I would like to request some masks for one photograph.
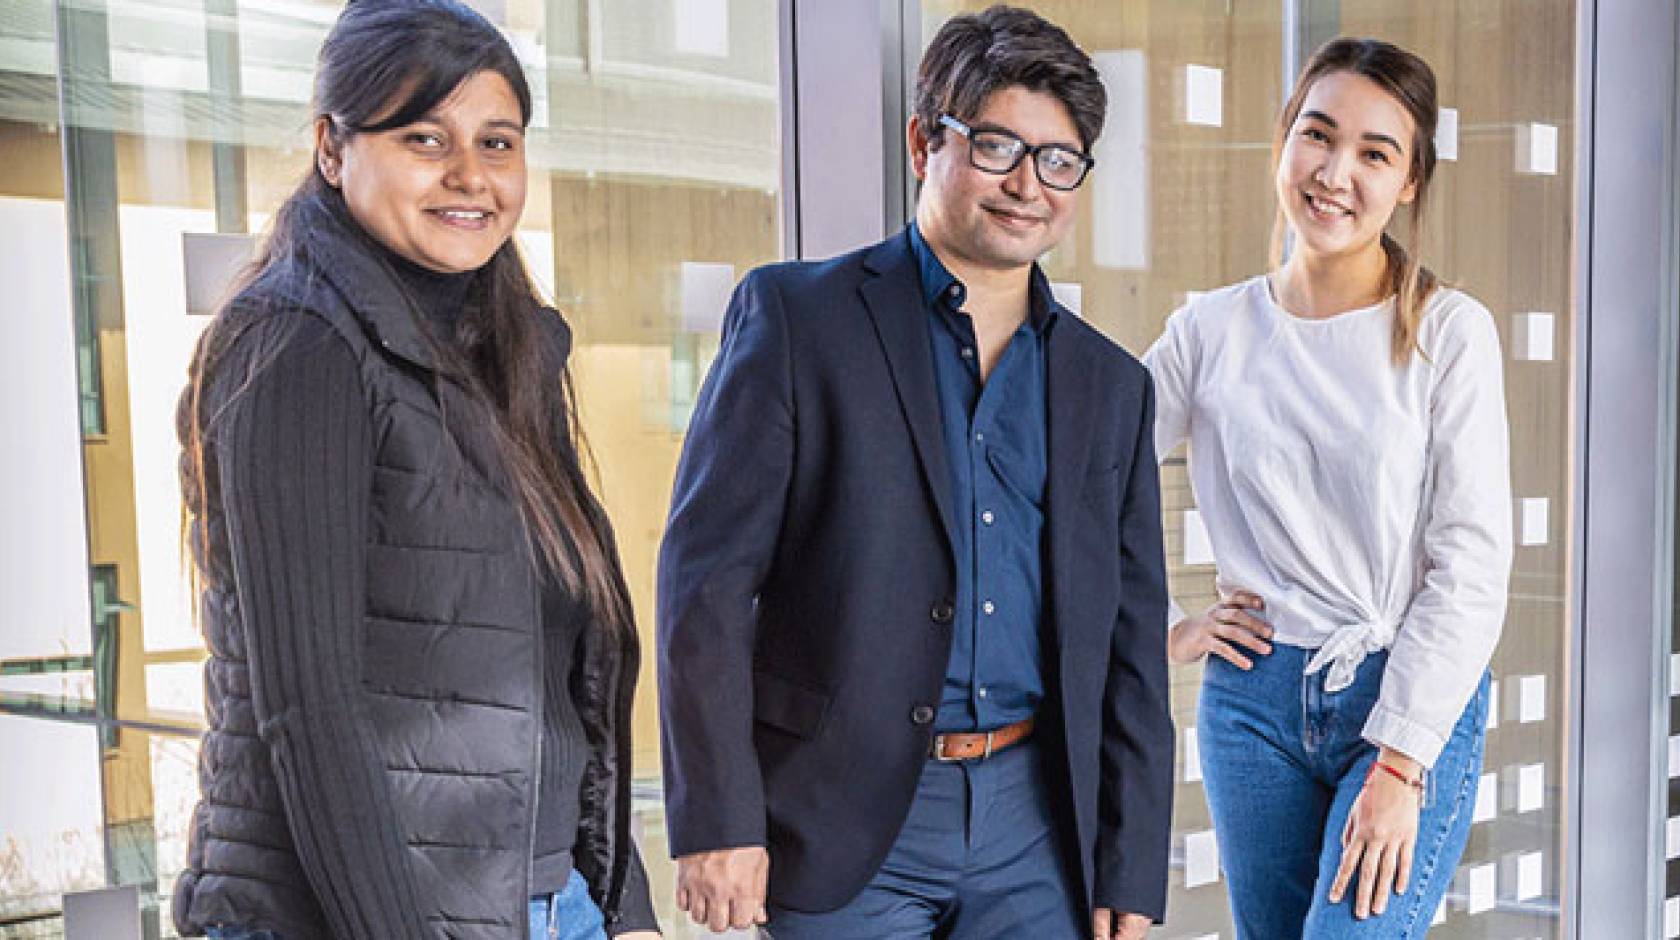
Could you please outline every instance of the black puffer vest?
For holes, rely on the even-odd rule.
[[[457,940],[505,940],[527,936],[543,694],[540,587],[517,511],[492,464],[485,407],[438,367],[414,317],[364,240],[330,212],[319,212],[297,264],[310,276],[259,279],[232,305],[324,318],[354,350],[377,436],[367,567],[361,695],[381,748],[425,936]],[[202,598],[202,623],[212,656],[206,666],[208,726],[199,760],[202,800],[193,817],[188,864],[173,895],[176,924],[188,935],[222,923],[261,925],[296,940],[329,935],[297,856],[264,739],[285,729],[261,727],[253,709],[243,620],[231,571],[212,448],[206,448],[207,513],[192,521],[191,544],[212,576]],[[571,691],[592,749],[580,791],[581,821],[573,860],[611,924],[619,918],[630,860],[630,709],[638,660],[635,637],[586,628]],[[569,349],[570,335],[557,313],[533,311],[550,324],[557,371]],[[418,775],[402,769],[416,765],[453,771]]]

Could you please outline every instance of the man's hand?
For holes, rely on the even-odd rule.
[[[696,853],[677,858],[677,906],[697,922],[717,934],[729,929],[745,929],[768,922],[766,901],[769,861],[766,849],[758,845]]]
[[[1095,908],[1093,916],[1093,937],[1097,940],[1144,940],[1152,924],[1152,919],[1143,915],[1113,911],[1108,908]]]

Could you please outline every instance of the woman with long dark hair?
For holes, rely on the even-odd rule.
[[[638,659],[629,602],[609,524],[585,481],[566,367],[571,335],[558,314],[541,303],[511,239],[524,205],[530,94],[514,52],[491,24],[455,0],[351,3],[324,42],[315,79],[315,166],[279,210],[260,256],[198,344],[179,414],[187,524],[208,648],[208,719],[188,865],[175,890],[175,918],[183,934],[231,938],[578,938],[657,935],[644,872],[630,833],[630,706]]]
[[[1214,549],[1221,601],[1200,615],[1174,617],[1168,652],[1177,663],[1206,659],[1197,730],[1205,782],[1239,938],[1256,940],[1417,937],[1427,931],[1467,842],[1482,759],[1488,698],[1488,664],[1501,630],[1512,547],[1508,446],[1498,334],[1489,312],[1467,294],[1443,285],[1418,259],[1418,237],[1435,165],[1436,82],[1427,63],[1390,43],[1340,38],[1322,47],[1304,69],[1279,119],[1273,151],[1278,214],[1271,272],[1198,298],[1176,313],[1146,359],[1158,387],[1157,448],[1164,455],[1188,439],[1191,482]],[[1405,244],[1388,231],[1402,213]]]

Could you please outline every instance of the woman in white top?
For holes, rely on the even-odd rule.
[[[1176,663],[1206,659],[1198,733],[1207,791],[1240,938],[1275,940],[1421,937],[1436,912],[1468,837],[1485,736],[1488,663],[1502,627],[1511,554],[1508,444],[1498,335],[1489,312],[1470,296],[1440,284],[1417,258],[1418,231],[1435,165],[1436,86],[1424,61],[1385,42],[1339,38],[1320,49],[1303,72],[1280,118],[1274,143],[1275,185],[1280,209],[1274,259],[1287,232],[1292,250],[1270,273],[1205,295],[1177,311],[1146,358],[1158,388],[1157,449],[1163,456],[1188,439],[1191,483],[1216,556],[1220,604],[1192,617],[1176,610],[1168,648]],[[1385,231],[1402,205],[1409,252]]]

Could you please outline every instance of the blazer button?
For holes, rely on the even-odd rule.
[[[950,624],[954,618],[954,605],[948,600],[940,600],[934,604],[930,612],[930,616],[933,622],[943,625]]]
[[[911,716],[912,722],[917,725],[926,725],[931,723],[934,719],[935,715],[935,711],[933,707],[925,704],[916,706],[912,709]]]

